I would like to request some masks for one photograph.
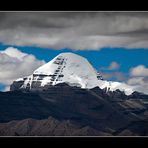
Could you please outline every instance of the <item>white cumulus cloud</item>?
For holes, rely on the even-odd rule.
[[[148,76],[148,68],[147,68],[143,65],[138,65],[138,66],[130,69],[130,75],[133,76]]]
[[[127,84],[131,85],[135,87],[135,91],[142,92],[146,94],[148,94],[148,78],[146,77],[134,77],[130,78],[127,82]]]
[[[4,50],[5,51],[0,51],[0,83],[5,85],[7,89],[5,90],[8,90],[8,87],[15,79],[29,75],[37,68],[42,65],[46,63],[43,61],[38,60],[35,56],[30,54],[24,53],[18,50],[17,48],[10,47]]]
[[[143,65],[139,65],[135,67],[132,67],[129,71],[130,78],[128,79],[127,84],[134,86],[136,91],[142,92],[146,94],[148,94],[148,68]]]

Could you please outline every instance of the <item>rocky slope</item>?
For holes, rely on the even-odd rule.
[[[0,135],[63,135],[76,135],[74,136],[83,135],[87,136],[90,135],[131,135],[147,135],[146,124],[147,126],[148,113],[148,109],[147,105],[142,100],[148,98],[148,95],[142,95],[134,93],[128,96],[123,92],[119,90],[112,92],[107,92],[103,90],[98,87],[91,89],[84,89],[77,87],[72,87],[64,83],[53,86],[47,88],[49,89],[40,92],[19,91],[1,92],[0,95]]]

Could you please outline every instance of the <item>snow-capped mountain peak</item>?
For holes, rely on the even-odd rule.
[[[80,87],[86,89],[90,89],[95,87],[98,86],[102,89],[107,87],[107,90],[113,91],[117,89],[119,89],[123,91],[128,95],[132,93],[133,92],[133,88],[123,83],[107,81],[103,80],[101,76],[93,67],[88,61],[87,59],[74,53],[66,52],[67,53],[62,53],[58,55],[53,59],[44,65],[35,70],[32,75],[29,76],[21,79],[16,80],[16,82],[20,81],[23,82],[21,86],[21,88],[33,89],[40,88],[46,86],[50,86],[55,85],[61,83],[66,83],[70,85],[71,86],[75,86]]]
[[[40,67],[36,70],[34,71],[33,75],[36,76],[41,75],[45,75],[48,77],[43,78],[41,85],[42,86],[43,86],[50,83],[52,85],[56,85],[56,84],[65,82],[69,84],[70,85],[74,85],[79,86],[83,88],[92,88],[96,86],[98,82],[97,75],[97,73],[90,63],[84,58],[80,56],[73,53],[67,52],[69,53],[62,53],[57,56],[52,60],[46,64]]]

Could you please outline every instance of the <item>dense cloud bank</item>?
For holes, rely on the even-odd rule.
[[[69,48],[79,50],[84,50],[89,49],[94,50],[98,50],[102,47],[116,47],[139,48],[148,48],[148,12],[0,12],[0,42],[7,44],[20,45],[27,45],[43,47],[54,48],[54,49]]]

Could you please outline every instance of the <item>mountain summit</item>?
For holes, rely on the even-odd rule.
[[[33,74],[39,76],[43,74],[45,77],[42,81],[41,86],[43,86],[47,84],[55,85],[64,82],[69,84],[70,85],[78,86],[82,88],[92,88],[96,86],[97,86],[98,81],[97,77],[97,73],[90,63],[84,58],[78,55],[71,53],[61,53],[52,60],[46,64],[40,67],[36,70],[35,70]]]
[[[132,93],[133,92],[133,88],[123,83],[107,81],[103,80],[102,77],[93,67],[88,61],[87,59],[83,57],[73,53],[68,52],[66,53],[62,53],[58,55],[53,59],[44,65],[35,70],[32,75],[22,78],[17,79],[11,86],[11,90],[24,89],[31,90],[33,91],[46,89],[51,86],[56,85],[60,83],[66,83],[71,86],[76,86],[85,89],[91,89],[98,86],[102,89],[106,88],[106,90],[115,91],[113,90],[119,89],[124,92],[128,95]]]

